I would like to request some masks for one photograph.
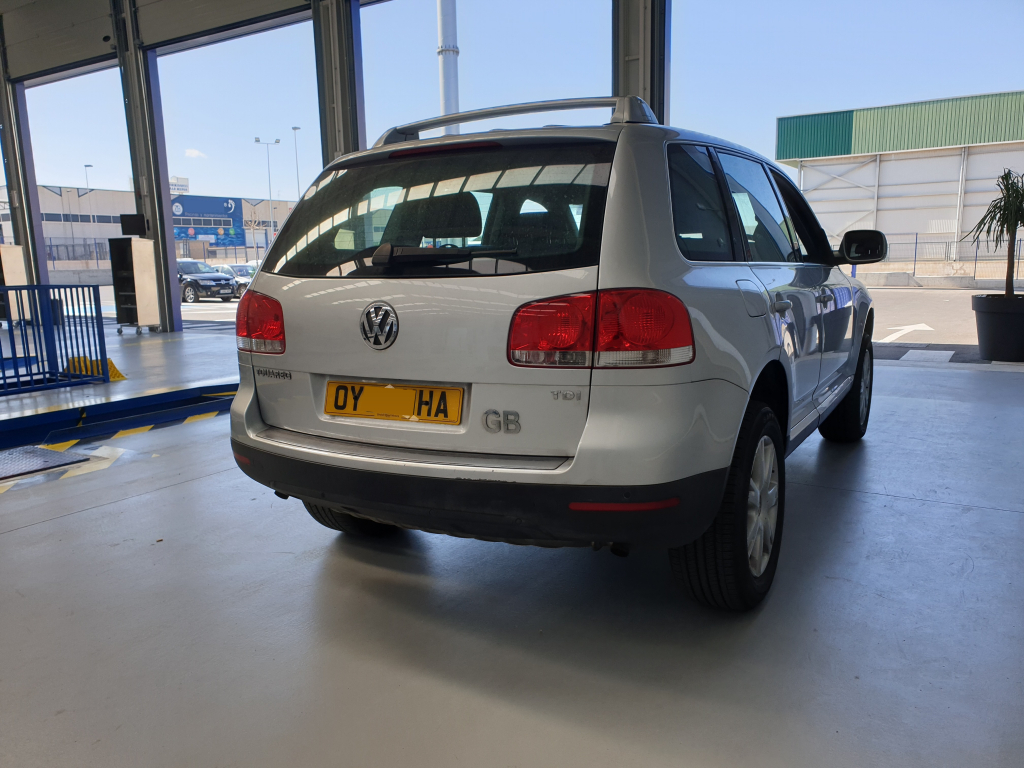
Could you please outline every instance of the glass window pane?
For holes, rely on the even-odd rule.
[[[763,166],[757,162],[726,153],[719,152],[719,156],[724,169],[753,261],[768,262],[800,261],[799,255],[786,232],[785,216]]]
[[[597,265],[610,163],[615,147],[610,141],[551,146],[527,144],[495,150],[465,151],[450,155],[381,160],[339,173],[333,182],[299,203],[266,258],[263,269],[290,276],[368,277],[453,276],[559,270]],[[374,252],[385,243],[388,262],[373,264]]]
[[[691,261],[725,261],[733,259],[732,248],[728,222],[721,194],[710,159],[705,148],[696,146],[673,144],[668,147],[668,157],[673,213],[677,246],[684,257]]]

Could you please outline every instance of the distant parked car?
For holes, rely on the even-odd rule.
[[[249,284],[257,268],[248,264],[232,264],[230,265],[219,265],[216,269],[221,273],[235,278],[237,284],[235,295],[240,297]]]
[[[184,303],[196,303],[202,298],[219,298],[223,301],[228,302],[234,297],[236,291],[237,283],[234,277],[223,274],[204,262],[192,260],[178,260],[177,264],[179,281],[182,292],[181,296]]]

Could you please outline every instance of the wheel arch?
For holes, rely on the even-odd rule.
[[[763,402],[771,408],[774,412],[788,447],[789,435],[789,413],[790,407],[789,384],[785,369],[781,362],[777,360],[770,360],[759,374],[750,393],[749,400]]]

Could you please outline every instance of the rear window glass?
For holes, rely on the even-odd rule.
[[[600,239],[614,144],[605,142],[584,144],[497,146],[407,156],[322,174],[298,203],[269,252],[262,270],[287,276],[347,277],[474,276],[558,270],[598,264]]]
[[[668,147],[668,159],[674,220],[677,246],[685,258],[691,261],[721,261],[733,259],[732,245],[728,221],[721,193],[709,155],[704,147],[674,144]]]

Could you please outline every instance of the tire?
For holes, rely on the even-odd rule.
[[[228,302],[232,301],[234,297],[232,296],[228,296],[230,297],[221,297],[221,301],[224,302]]]
[[[334,508],[303,502],[306,509],[316,521],[325,527],[357,537],[370,538],[380,538],[392,536],[402,530],[396,526],[386,524],[355,516]]]
[[[767,405],[752,400],[743,419],[720,510],[709,529],[696,541],[669,551],[671,567],[692,599],[711,607],[737,611],[750,610],[760,603],[769,591],[777,568],[784,520],[785,488],[784,444],[781,430],[774,413]]]
[[[847,443],[859,441],[866,434],[870,412],[873,382],[873,348],[869,338],[863,344],[858,361],[857,370],[850,390],[832,412],[819,426],[819,432],[824,439],[834,442]]]
[[[198,291],[192,284],[186,284],[183,289],[182,296],[183,303],[197,303],[200,299]]]

